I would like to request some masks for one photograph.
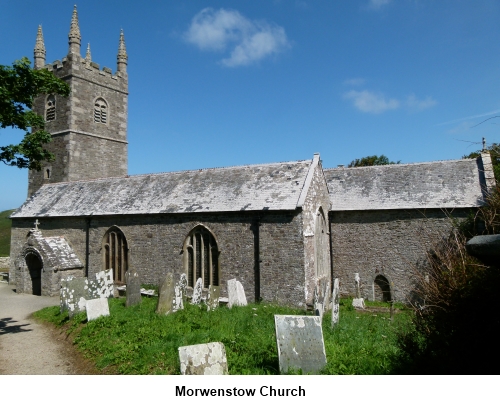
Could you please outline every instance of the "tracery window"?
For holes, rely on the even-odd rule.
[[[126,239],[122,231],[116,227],[111,227],[106,233],[103,240],[102,250],[103,258],[103,270],[113,269],[113,277],[115,282],[125,283],[125,273],[128,269],[128,248]]]
[[[98,123],[107,124],[108,108],[106,101],[102,98],[99,98],[95,101],[94,108],[94,123]]]
[[[45,111],[45,121],[48,122],[55,120],[56,100],[54,95],[49,95],[46,100]]]
[[[202,226],[197,226],[189,234],[184,243],[184,261],[185,269],[188,281],[188,286],[194,287],[198,278],[202,278],[203,282],[202,284],[205,289],[210,285],[215,286],[219,286],[219,252],[215,238],[209,230]]]

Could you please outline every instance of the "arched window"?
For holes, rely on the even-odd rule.
[[[193,288],[198,278],[202,278],[204,288],[208,288],[210,284],[211,286],[219,286],[219,253],[216,241],[214,237],[210,231],[202,226],[197,226],[189,234],[184,243],[184,264],[189,286]]]
[[[54,95],[49,95],[46,100],[45,111],[45,121],[47,122],[55,120],[56,114],[55,115],[56,107],[56,100]]]
[[[128,248],[126,239],[122,231],[116,227],[111,227],[106,233],[103,240],[102,250],[103,254],[102,258],[103,260],[103,270],[113,269],[113,277],[115,282],[125,283],[125,273],[128,269]]]
[[[321,206],[318,211],[316,216],[315,231],[315,270],[317,279],[325,277],[329,275],[328,256],[329,242],[328,238],[327,227],[324,213]]]
[[[374,292],[374,300],[377,301],[388,302],[392,301],[391,296],[390,284],[386,277],[381,275],[377,275],[374,280],[374,286],[373,284]]]
[[[108,108],[106,101],[103,98],[99,98],[95,100],[94,109],[94,123],[98,123],[107,124]]]

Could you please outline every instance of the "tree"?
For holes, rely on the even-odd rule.
[[[495,178],[497,182],[500,182],[500,144],[496,143],[492,143],[490,146],[485,148],[485,150],[490,152],[494,173]],[[476,158],[480,156],[482,151],[478,150],[462,157],[463,159],[467,159]]]
[[[385,155],[376,156],[378,155],[374,155],[372,156],[368,156],[358,159],[353,160],[349,163],[348,167],[358,167],[371,166],[382,165],[395,164],[399,164],[401,161],[394,162],[389,160]]]
[[[0,160],[10,166],[40,170],[42,161],[53,161],[55,156],[42,146],[51,141],[51,134],[44,130],[45,124],[44,118],[31,110],[35,98],[41,94],[56,94],[66,97],[70,94],[70,88],[68,84],[53,75],[53,73],[45,69],[32,69],[28,58],[24,57],[14,62],[12,66],[0,65],[0,128],[13,127],[27,132],[21,142],[16,145],[9,145],[0,147]]]

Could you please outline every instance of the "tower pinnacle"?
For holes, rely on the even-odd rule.
[[[35,69],[39,69],[43,67],[45,65],[46,51],[44,43],[42,29],[41,25],[39,25],[38,30],[35,47],[34,48],[34,65]]]
[[[86,52],[85,61],[88,63],[92,62],[91,61],[91,55],[90,44],[89,42],[87,48]]]
[[[69,34],[69,54],[76,54],[80,55],[80,51],[81,37],[79,26],[77,10],[77,6],[74,5]]]
[[[125,42],[124,37],[123,28],[120,33],[119,45],[117,59],[117,71],[119,72],[126,73],[127,66],[128,62],[128,56],[126,52]]]

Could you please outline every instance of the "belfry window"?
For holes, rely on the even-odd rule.
[[[202,278],[203,282],[202,284],[205,289],[210,285],[215,286],[219,286],[219,253],[216,241],[214,237],[210,231],[202,226],[198,226],[192,230],[186,239],[184,245],[184,261],[185,269],[188,281],[188,286],[193,287],[196,283],[197,279]]]
[[[113,277],[115,282],[125,283],[125,273],[128,269],[128,248],[126,239],[122,231],[116,227],[111,227],[106,233],[103,240],[102,250],[103,254],[103,270],[113,269]]]
[[[56,114],[55,115],[56,109],[56,100],[54,95],[49,95],[47,98],[46,102],[45,111],[45,121],[48,122],[55,120]]]
[[[94,108],[94,123],[98,123],[107,124],[108,108],[106,101],[102,98],[99,98],[95,101]]]

